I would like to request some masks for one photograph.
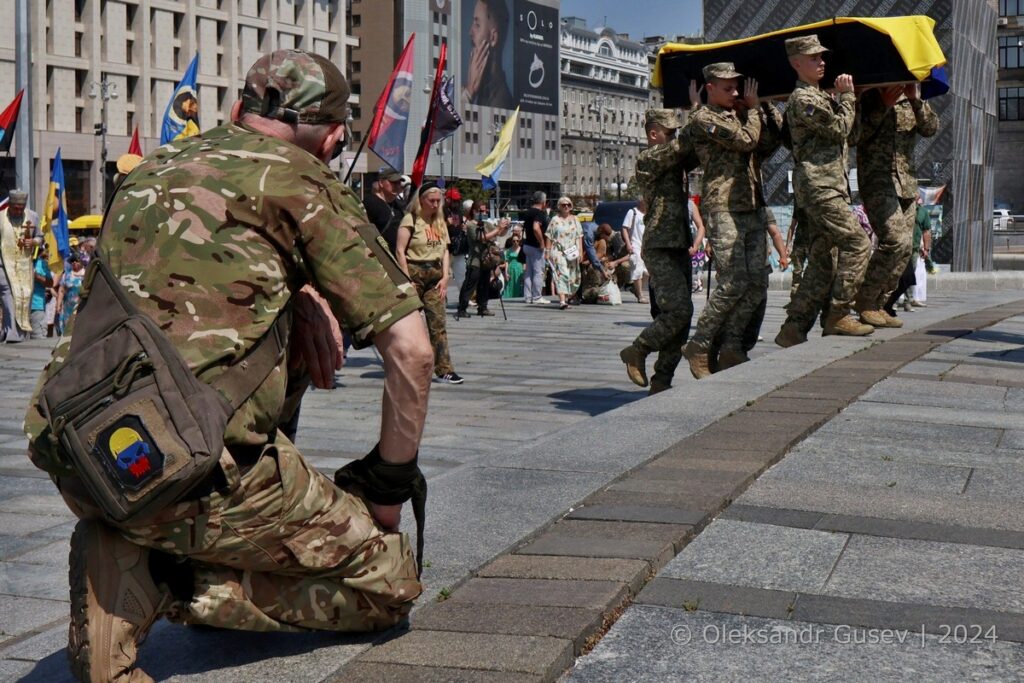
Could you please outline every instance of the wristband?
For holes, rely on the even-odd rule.
[[[346,489],[355,485],[370,502],[379,505],[399,505],[411,499],[417,530],[417,578],[421,574],[424,542],[425,512],[425,505],[427,493],[427,483],[418,465],[418,453],[409,463],[395,464],[386,462],[380,457],[379,442],[369,454],[344,466],[335,472],[334,481],[339,488]]]

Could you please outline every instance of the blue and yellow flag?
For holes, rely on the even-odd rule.
[[[502,128],[497,142],[494,147],[484,160],[476,169],[482,175],[482,187],[487,190],[497,188],[499,177],[508,154],[517,120],[519,111],[518,105],[514,112],[507,120]]]
[[[176,139],[194,136],[200,134],[197,86],[198,58],[198,52],[194,57],[181,80],[174,91],[165,111],[162,126],[160,144],[166,144]]]
[[[55,281],[59,278],[63,271],[64,259],[70,256],[68,217],[66,209],[66,190],[61,152],[59,147],[53,161],[49,190],[44,211],[40,221],[40,227],[47,245],[49,265]]]

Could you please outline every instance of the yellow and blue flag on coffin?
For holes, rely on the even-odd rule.
[[[498,139],[494,147],[484,160],[476,169],[482,176],[482,188],[488,190],[496,188],[498,183],[499,177],[510,148],[519,110],[518,106],[513,113],[507,120],[502,128]]]
[[[40,221],[40,227],[47,245],[49,265],[55,281],[59,278],[63,271],[64,259],[70,256],[68,217],[66,209],[66,191],[61,152],[59,147],[53,161],[49,189],[44,211]]]
[[[164,115],[161,132],[160,145],[166,144],[176,139],[189,137],[200,134],[199,126],[197,85],[198,57],[198,52],[193,58],[183,77],[172,94]]]

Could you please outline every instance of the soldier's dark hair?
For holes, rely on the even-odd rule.
[[[487,10],[489,16],[498,29],[498,40],[495,49],[499,56],[497,58],[499,61],[509,24],[509,14],[506,0],[478,0]]]

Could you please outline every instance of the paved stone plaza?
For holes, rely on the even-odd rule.
[[[1019,299],[1018,292],[952,292],[931,298],[929,307],[903,316],[909,327],[859,339],[824,338],[783,352],[769,342],[781,323],[784,294],[772,291],[764,335],[753,362],[696,384],[683,367],[676,390],[649,399],[627,380],[616,352],[647,322],[647,306],[585,307],[568,311],[509,303],[508,317],[449,321],[453,359],[464,386],[435,385],[421,457],[430,484],[424,597],[413,617],[413,630],[373,647],[374,636],[243,634],[158,624],[143,648],[139,664],[158,680],[265,681],[296,680],[550,680],[562,675],[594,641],[607,614],[630,604],[605,637],[570,670],[572,680],[660,680],[767,676],[888,678],[910,670],[924,677],[1012,678],[1021,668],[1024,633],[1024,514],[1018,509],[1023,485],[1024,430],[1017,415],[1024,402],[1024,317],[1008,309],[999,320],[965,319],[930,339],[916,329]],[[63,650],[67,628],[67,542],[73,522],[49,480],[26,461],[19,420],[49,346],[36,343],[0,347],[0,678],[70,681]],[[313,392],[303,406],[298,445],[327,474],[376,442],[382,370],[372,350],[353,351],[334,392]],[[798,630],[806,625],[821,625],[820,644],[748,646],[702,642],[701,633],[750,628]],[[847,625],[926,629],[925,640],[897,646],[845,646],[835,634]],[[943,642],[940,625],[994,624],[997,642],[954,645]]]

